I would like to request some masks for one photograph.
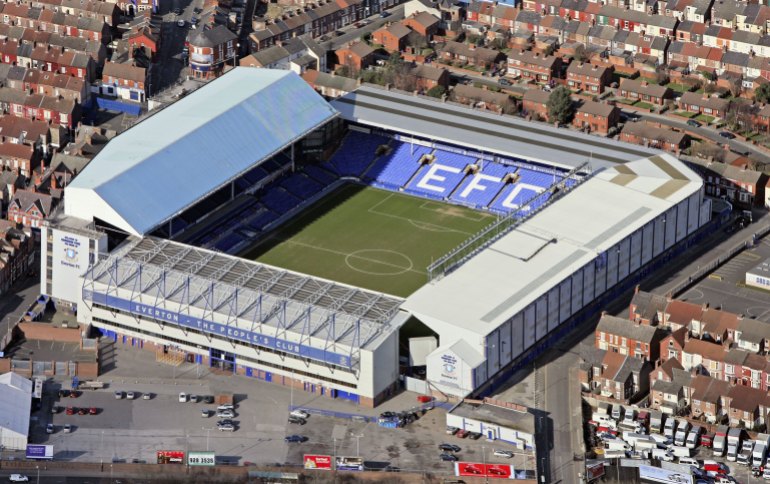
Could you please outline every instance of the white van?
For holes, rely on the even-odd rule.
[[[676,432],[677,424],[678,424],[676,419],[669,417],[665,423],[664,430],[663,434],[667,437],[673,440],[674,436]]]
[[[604,449],[611,451],[627,451],[631,450],[631,446],[628,443],[621,439],[617,439],[607,440],[604,443]]]
[[[651,457],[658,460],[668,462],[674,462],[675,457],[670,451],[662,449],[653,449],[651,453]]]
[[[700,465],[697,460],[691,457],[679,457],[678,462],[679,464],[683,465],[687,465],[694,466],[699,468],[701,466]]]
[[[616,422],[620,420],[623,416],[623,408],[620,404],[616,404],[612,406],[611,415],[611,416]]]
[[[673,445],[675,446],[670,446],[668,450],[676,457],[691,457],[694,450],[683,446],[679,446]]]

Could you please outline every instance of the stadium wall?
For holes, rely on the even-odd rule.
[[[432,386],[447,394],[462,397],[482,386],[497,373],[505,369],[582,309],[612,290],[631,275],[645,268],[653,259],[693,234],[710,219],[710,203],[704,203],[702,188],[643,225],[599,256],[544,292],[531,303],[484,336],[462,335],[458,328],[418,315],[421,320],[439,334],[441,346],[427,358],[432,361],[450,361],[459,355],[446,349],[454,341],[463,340],[471,344],[475,354],[459,356],[468,360],[457,364],[461,368],[474,367],[473,371],[461,371],[461,379],[447,375],[446,366],[439,364],[428,365],[427,379]],[[480,359],[484,362],[477,366],[475,359]]]

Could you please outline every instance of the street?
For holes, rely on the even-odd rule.
[[[373,32],[378,29],[383,25],[389,22],[396,22],[404,19],[404,7],[400,6],[388,11],[391,14],[384,18],[378,14],[369,17],[371,24],[358,28],[353,25],[340,29],[344,34],[340,36],[334,37],[334,33],[327,34],[331,39],[327,41],[320,41],[320,39],[316,39],[324,50],[335,50],[352,41],[359,39],[365,35]]]

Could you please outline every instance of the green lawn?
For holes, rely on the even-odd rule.
[[[683,93],[688,92],[690,88],[689,86],[682,84],[670,82],[666,87],[670,88],[671,90],[676,92]]]
[[[632,106],[637,107],[643,109],[651,110],[655,107],[651,104],[643,101],[638,101]]]
[[[429,264],[496,219],[494,215],[467,208],[353,184],[342,187],[279,228],[265,240],[246,250],[241,256],[268,264],[349,284],[400,296],[407,296],[427,282],[426,268]]]
[[[698,114],[697,113],[685,111],[677,111],[672,114],[688,118],[692,118],[696,116]]]
[[[712,116],[704,114],[700,114],[696,116],[693,118],[704,123],[709,124],[714,121],[715,118]]]

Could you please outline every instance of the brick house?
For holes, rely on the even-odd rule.
[[[220,76],[226,63],[235,61],[237,55],[236,48],[237,36],[222,24],[210,29],[197,29],[189,39],[189,67],[192,77],[200,79],[210,79]]]
[[[402,21],[403,25],[409,28],[413,31],[422,36],[428,41],[432,40],[433,36],[438,32],[440,22],[439,18],[428,12],[422,11],[412,15]]]
[[[393,23],[379,29],[372,33],[372,42],[378,44],[382,45],[385,50],[391,53],[403,51],[405,47],[407,38],[412,31],[401,23]]]
[[[110,62],[106,62],[103,69],[102,82],[101,89],[103,94],[112,95],[125,100],[129,100],[139,102],[144,102],[146,98],[146,69],[138,66]]]
[[[614,352],[651,362],[657,361],[659,356],[659,345],[662,335],[658,328],[631,321],[604,313],[601,317],[595,331],[595,346],[609,352]]]
[[[700,324],[693,325],[690,330],[699,337],[721,344],[729,344],[733,339],[735,330],[738,325],[738,314],[728,312],[708,307],[703,312],[700,320]]]
[[[310,86],[323,96],[333,99],[344,95],[355,90],[358,86],[357,80],[342,76],[338,76],[333,73],[328,73],[322,72],[312,69],[307,69],[301,76]]]
[[[639,290],[639,286],[636,286],[634,295],[629,306],[629,319],[635,321],[648,325],[659,325],[664,319],[665,310],[670,300],[665,296],[658,295],[648,292]]]
[[[532,117],[532,119],[538,119],[547,121],[548,117],[548,113],[547,104],[550,94],[544,91],[535,89],[527,89],[522,98],[522,109],[525,114]]]
[[[572,123],[573,126],[598,134],[607,135],[610,129],[616,127],[620,119],[620,109],[615,106],[604,103],[589,101],[584,101],[581,105],[576,108]]]
[[[744,318],[738,321],[738,326],[735,331],[734,340],[737,344],[739,348],[744,349],[753,353],[762,353],[768,350],[768,343],[770,339],[770,323],[750,318]]]
[[[665,100],[672,97],[672,91],[667,87],[654,84],[650,84],[645,81],[630,79],[625,78],[621,80],[619,91],[620,95],[626,99],[637,100],[660,106],[663,106]]]
[[[447,61],[461,62],[484,69],[488,69],[498,62],[505,59],[504,54],[498,50],[461,43],[453,41],[449,41],[437,50],[439,57]]]
[[[560,77],[562,66],[562,62],[560,57],[542,55],[536,52],[514,49],[508,54],[507,71],[507,75],[511,77],[526,79],[541,83],[549,83],[553,80]]]
[[[701,160],[695,158],[696,168],[704,179],[705,191],[707,195],[717,197],[724,197],[730,202],[742,207],[761,206],[765,203],[765,188],[768,182],[768,176],[760,171],[745,169],[724,163]]]
[[[12,116],[5,115],[0,117],[0,144],[21,144],[33,147],[41,152],[47,152],[51,141],[50,128],[48,122],[29,120]]]
[[[0,166],[4,169],[10,170],[26,178],[30,178],[32,174],[33,166],[36,165],[39,155],[33,147],[25,144],[15,144],[10,142],[0,143]]]
[[[681,95],[679,102],[679,109],[689,112],[707,115],[720,118],[724,116],[730,104],[728,100],[692,92],[686,92]]]
[[[35,249],[35,238],[27,231],[18,230],[12,222],[0,220],[0,294],[4,294],[10,290],[17,281],[29,273],[34,266],[36,260],[33,256]]]
[[[142,49],[149,60],[155,61],[160,48],[160,36],[155,34],[150,27],[145,26],[131,32],[128,39],[129,54],[129,58],[133,58],[134,51],[138,49]]]
[[[42,223],[50,214],[53,208],[53,199],[51,195],[27,190],[17,190],[10,202],[7,212],[7,220],[32,228],[40,228]]]
[[[713,424],[720,420],[722,416],[726,414],[730,404],[730,398],[728,397],[730,386],[726,381],[719,380],[703,375],[697,375],[690,381],[690,394],[691,416],[695,418],[705,417],[706,421]]]
[[[710,376],[719,379],[723,379],[724,373],[724,361],[727,350],[721,345],[694,338],[690,338],[686,342],[682,352],[682,365],[684,369],[688,371],[694,368],[700,368]]]
[[[766,391],[760,390],[744,386],[739,385],[731,387],[727,395],[730,400],[728,409],[728,413],[731,426],[737,427],[742,424],[745,428],[751,430],[760,425],[766,423],[767,410],[770,405],[770,399]]]
[[[575,90],[581,90],[596,94],[604,92],[605,87],[609,85],[612,81],[612,68],[574,61],[567,67],[567,84],[570,89]]]
[[[374,49],[365,42],[356,42],[352,44],[336,50],[335,53],[337,57],[337,65],[347,67],[355,73],[359,72],[374,63]]]
[[[415,77],[415,88],[419,91],[427,91],[436,86],[441,86],[445,88],[449,88],[450,78],[450,72],[445,68],[424,64],[418,64],[411,69],[409,74]]]
[[[667,128],[662,128],[643,122],[626,123],[622,129],[620,135],[620,140],[626,142],[649,147],[661,149],[674,153],[678,153],[689,146],[690,142],[689,136],[685,133],[671,130]]]
[[[472,105],[478,107],[491,111],[498,112],[512,102],[508,94],[494,92],[487,89],[479,88],[474,86],[462,84],[457,84],[452,91],[451,97],[455,102]]]
[[[687,327],[682,327],[674,331],[670,332],[661,339],[659,353],[661,362],[666,362],[671,359],[681,362],[682,361],[684,346],[687,341],[689,341],[689,331]]]
[[[697,324],[700,320],[704,309],[703,305],[674,299],[670,301],[665,310],[664,317],[663,326],[669,328],[672,332],[684,327],[690,329],[692,325]]]
[[[649,390],[649,380],[650,366],[648,362],[610,351],[606,351],[601,363],[601,373],[593,375],[593,386],[599,390],[600,394],[606,397],[611,397],[620,402],[628,403],[638,395],[645,393]]]
[[[687,390],[692,376],[687,372],[680,370],[672,369],[672,377],[669,379],[654,379],[650,387],[650,407],[655,410],[658,410],[670,415],[676,414],[681,409],[686,407],[689,403],[689,394]],[[651,376],[655,375],[655,371],[652,371]]]

